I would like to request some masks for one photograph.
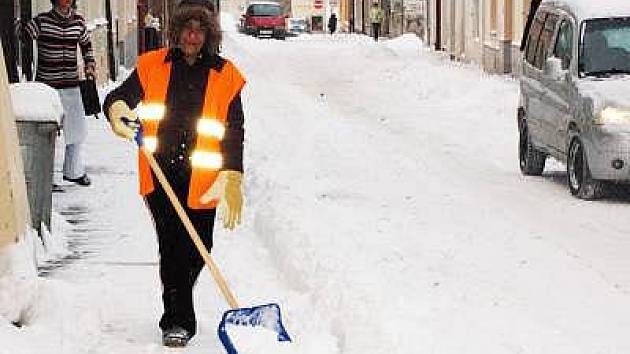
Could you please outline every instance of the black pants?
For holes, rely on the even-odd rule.
[[[378,41],[378,36],[379,38],[381,24],[379,23],[372,23],[372,31],[373,37],[375,41]]]
[[[203,260],[189,236],[184,226],[160,184],[154,176],[155,190],[145,198],[152,215],[159,243],[160,263],[160,276],[163,287],[162,295],[164,312],[159,323],[160,329],[165,329],[175,326],[179,326],[188,330],[193,336],[196,332],[196,322],[193,301],[193,287],[204,265]],[[212,233],[215,216],[215,209],[207,210],[191,210],[186,205],[190,175],[190,168],[174,160],[161,159],[157,156],[159,163],[202,240],[209,251],[212,246]]]

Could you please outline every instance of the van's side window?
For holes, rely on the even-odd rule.
[[[567,20],[563,20],[560,26],[558,34],[557,40],[554,51],[554,56],[562,60],[562,67],[565,71],[569,68],[573,57],[573,28],[571,23]]]
[[[542,70],[544,63],[546,59],[552,52],[550,48],[552,44],[555,27],[558,21],[558,16],[553,14],[549,14],[546,19],[541,33],[536,52],[536,56],[534,62],[534,66]]]
[[[534,59],[535,61],[536,50],[541,32],[545,21],[546,13],[539,11],[533,21],[528,37],[526,51],[526,58],[527,62],[534,66]]]

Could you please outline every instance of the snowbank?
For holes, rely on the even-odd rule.
[[[16,120],[22,120],[48,122],[59,122],[63,114],[63,109],[60,98],[56,90],[45,84],[37,82],[27,82],[25,83],[19,83],[11,84],[9,88],[16,118]]]
[[[385,46],[396,53],[399,57],[407,57],[410,59],[417,60],[416,56],[423,50],[423,42],[417,35],[413,34],[405,34],[390,40],[381,42]]]
[[[41,266],[48,262],[54,261],[62,258],[70,254],[68,247],[67,235],[70,225],[64,219],[63,217],[53,210],[51,220],[51,230],[48,230],[46,226],[42,223],[42,231],[41,240],[37,239],[35,245],[35,252],[36,262],[38,266]]]
[[[29,228],[28,234],[18,243],[13,246],[9,246],[0,251],[0,317],[4,317],[10,322],[23,324],[28,322],[32,317],[34,301],[37,295],[37,278],[34,246],[38,236],[34,230]],[[3,339],[1,343],[7,343]]]

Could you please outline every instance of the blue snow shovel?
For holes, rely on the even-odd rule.
[[[228,354],[238,354],[226,330],[226,325],[256,327],[262,327],[278,333],[278,341],[292,341],[282,323],[280,307],[275,303],[247,308],[239,308],[237,301],[227,284],[218,267],[210,255],[163,172],[150,151],[143,145],[142,128],[139,120],[133,121],[123,118],[125,124],[139,127],[134,139],[148,161],[151,168],[167,195],[203,259],[223,295],[231,309],[225,312],[218,328],[218,335]]]

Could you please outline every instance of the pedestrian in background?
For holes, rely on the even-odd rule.
[[[335,13],[332,13],[328,21],[328,28],[330,32],[331,36],[336,30],[337,26],[337,17]]]
[[[160,47],[159,30],[160,30],[159,17],[154,17],[151,13],[149,9],[144,19],[144,33],[145,47],[145,51],[148,51],[156,49]]]
[[[105,98],[104,109],[115,134],[126,139],[134,139],[135,128],[125,123],[125,119],[142,122],[144,147],[152,152],[208,250],[212,247],[213,229],[217,200],[221,200],[220,209],[225,205],[224,227],[231,229],[240,221],[242,200],[241,189],[243,161],[244,118],[240,93],[246,81],[239,71],[230,61],[219,56],[218,51],[221,41],[221,31],[217,12],[209,0],[182,0],[174,10],[169,25],[170,47],[148,52],[139,57],[137,67],[123,83]],[[193,303],[193,288],[204,263],[160,183],[156,181],[142,152],[139,157],[140,190],[152,215],[157,235],[160,258],[160,274],[164,312],[159,322],[162,333],[163,345],[172,347],[185,346],[196,332],[196,321]],[[133,109],[139,106],[137,116]]]
[[[372,27],[372,34],[375,41],[377,41],[380,34],[380,30],[384,15],[382,10],[378,2],[379,1],[374,1],[371,6],[369,14],[370,20]]]
[[[65,150],[63,168],[63,180],[70,181],[82,186],[89,186],[91,182],[87,174],[83,160],[84,143],[87,136],[87,129],[83,104],[79,87],[78,58],[77,47],[80,48],[84,63],[85,76],[95,76],[95,61],[93,55],[91,42],[84,18],[75,12],[72,6],[73,0],[50,0],[54,8],[47,12],[41,13],[29,21],[18,21],[17,30],[19,37],[24,41],[36,40],[37,46],[37,71],[35,81],[44,83],[56,89],[60,96],[64,111],[62,122],[65,144]]]

